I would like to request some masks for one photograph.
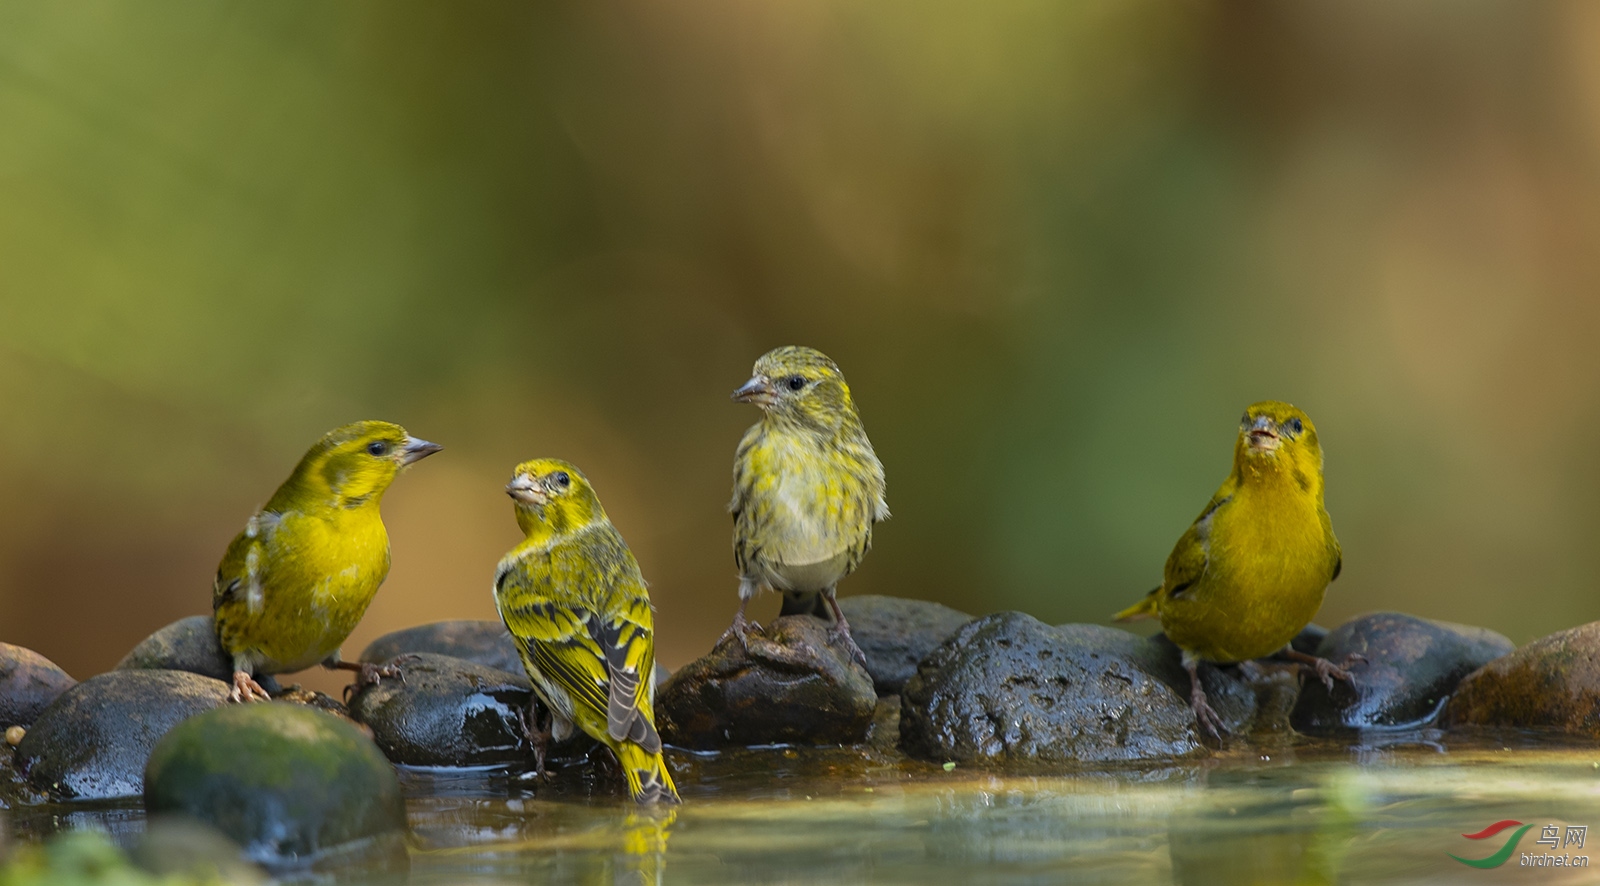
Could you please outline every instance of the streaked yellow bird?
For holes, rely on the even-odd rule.
[[[298,671],[316,664],[359,671],[363,683],[397,672],[339,660],[339,647],[357,625],[390,569],[389,541],[379,510],[384,493],[401,470],[442,448],[411,436],[397,424],[364,420],[330,431],[311,447],[288,478],[231,542],[218,568],[214,586],[214,614],[219,643],[234,666],[231,697],[236,701],[268,698],[253,676]]]
[[[765,589],[784,592],[783,614],[806,613],[832,617],[856,660],[866,664],[835,598],[837,582],[855,570],[870,549],[874,525],[888,518],[884,469],[869,440],[842,372],[829,357],[809,347],[787,346],[770,351],[755,362],[751,378],[732,394],[734,400],[758,405],[762,418],[747,430],[736,451],[730,509],[734,519],[733,550],[740,577],[738,609],[728,632],[748,644],[746,608],[750,599]]]
[[[633,554],[607,516],[587,478],[572,464],[556,459],[535,459],[518,465],[506,490],[515,503],[516,519],[527,537],[498,564],[494,587],[496,605],[519,650],[531,682],[553,718],[536,738],[538,767],[542,773],[547,741],[564,741],[577,727],[615,752],[631,795],[638,803],[680,801],[662,754],[662,742],[654,724],[654,665],[653,614],[646,585]]]
[[[1199,665],[1241,662],[1280,652],[1308,666],[1331,688],[1333,679],[1352,680],[1348,670],[1329,661],[1294,650],[1287,644],[1315,618],[1328,584],[1339,575],[1343,557],[1324,503],[1323,455],[1315,426],[1305,412],[1285,402],[1266,401],[1253,404],[1244,414],[1234,448],[1232,472],[1196,520],[1181,537],[1166,562],[1163,583],[1140,602],[1115,616],[1119,621],[1158,616],[1166,635],[1178,646],[1191,679],[1191,705],[1202,728],[1219,737],[1225,729],[1200,686]]]

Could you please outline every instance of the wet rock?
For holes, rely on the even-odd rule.
[[[17,763],[32,785],[57,797],[87,799],[136,795],[142,791],[145,764],[152,748],[170,728],[194,715],[227,703],[228,685],[222,681],[179,670],[116,670],[83,681],[65,692],[41,714],[17,748]]]
[[[76,684],[75,680],[48,659],[26,648],[0,642],[0,731],[19,725],[25,727],[31,725],[40,713],[61,694]]]
[[[937,761],[1016,763],[1106,762],[1179,758],[1204,754],[1189,706],[1166,683],[1146,670],[1153,655],[1145,640],[1122,631],[1093,625],[1048,626],[1022,613],[1004,611],[969,622],[922,662],[904,690],[900,726],[902,746],[910,755]]]
[[[1441,720],[1451,727],[1509,727],[1600,738],[1600,621],[1545,636],[1490,662],[1462,679]]]
[[[405,679],[386,679],[355,694],[350,703],[352,716],[372,729],[376,744],[391,761],[407,765],[462,766],[530,762],[534,755],[523,724],[533,702],[532,687],[524,674],[510,673],[454,657],[431,653],[415,653],[401,663]]]
[[[839,604],[849,623],[853,637],[866,657],[868,670],[880,695],[898,694],[908,679],[915,673],[918,662],[964,624],[972,620],[972,616],[935,602],[874,595],[863,595],[840,599]]]
[[[183,814],[210,825],[242,846],[247,857],[273,868],[317,866],[326,860],[387,870],[406,865],[404,844],[405,814],[397,775],[380,750],[347,720],[303,706],[279,701],[225,706],[191,718],[169,731],[150,755],[145,775],[144,803],[150,815]]]
[[[47,799],[45,795],[32,787],[17,769],[14,762],[15,748],[7,744],[0,744],[0,811],[41,802]],[[4,851],[4,827],[0,824],[0,851]]]
[[[369,644],[360,656],[359,661],[379,664],[405,653],[431,653],[450,656],[511,673],[523,673],[524,669],[515,642],[501,621],[481,620],[450,620],[421,625],[385,634]]]
[[[1515,646],[1502,635],[1486,629],[1429,620],[1399,613],[1381,612],[1352,619],[1329,633],[1312,653],[1340,664],[1351,654],[1361,654],[1366,660],[1348,665],[1355,684],[1336,681],[1331,692],[1309,673],[1291,718],[1295,730],[1310,734],[1323,734],[1347,729],[1421,727],[1433,723],[1462,678],[1490,661],[1510,652]]]
[[[1256,683],[1249,666],[1231,665],[1214,665],[1206,663],[1199,668],[1202,686],[1209,703],[1218,714],[1229,734],[1238,735],[1254,731],[1259,707]],[[1182,666],[1182,651],[1163,634],[1157,633],[1132,652],[1132,660],[1148,674],[1162,680],[1186,705],[1191,691],[1190,677]],[[1283,719],[1287,719],[1287,706],[1279,713]]]
[[[720,643],[710,654],[676,671],[658,691],[656,710],[659,730],[667,743],[699,749],[785,743],[818,745],[853,744],[865,740],[878,701],[870,675],[851,659],[849,651],[833,636],[831,624],[809,615],[781,616],[761,631],[751,630],[748,650],[732,636]]]
[[[185,671],[229,682],[232,678],[233,666],[229,657],[224,654],[219,644],[212,616],[200,615],[181,619],[162,628],[139,643],[116,665],[116,670],[157,669]],[[280,688],[271,676],[257,675],[257,682],[270,693],[276,694]]]

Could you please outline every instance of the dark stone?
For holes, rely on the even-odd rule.
[[[450,656],[511,673],[523,673],[524,669],[515,642],[502,622],[482,620],[450,620],[415,626],[386,634],[371,642],[361,654],[359,662],[384,663],[397,656],[407,653],[431,653]]]
[[[42,802],[49,797],[30,786],[14,764],[16,751],[14,747],[0,740],[0,811]]]
[[[377,745],[390,760],[404,765],[465,766],[531,762],[534,755],[523,724],[534,698],[529,681],[523,673],[510,673],[454,657],[431,653],[410,653],[400,662],[404,679],[386,679],[353,695],[350,705],[352,717],[371,728]]]
[[[1167,759],[1204,755],[1193,715],[1184,699],[1146,669],[1156,657],[1144,639],[1122,631],[1094,625],[1050,627],[1023,613],[1003,612],[972,620],[924,660],[904,690],[900,726],[902,747],[913,756],[936,761],[1014,763],[1104,762]]]
[[[1265,672],[1253,680],[1249,665],[1217,665],[1202,663],[1199,669],[1202,687],[1212,708],[1219,716],[1230,735],[1239,735],[1257,731],[1260,716],[1259,728],[1272,732],[1274,725],[1286,729],[1289,706],[1293,703],[1292,699],[1275,707],[1262,704],[1261,693],[1272,689],[1272,682],[1264,680]],[[1148,674],[1161,680],[1187,705],[1191,689],[1190,677],[1182,664],[1182,651],[1163,634],[1158,633],[1145,640],[1143,646],[1134,652],[1133,661]],[[1278,722],[1274,724],[1266,713],[1276,709]]]
[[[406,821],[398,778],[387,759],[354,725],[338,717],[300,705],[281,702],[227,705],[191,718],[169,731],[150,755],[145,775],[144,806],[151,815],[182,814],[207,823],[243,846],[247,857],[273,868],[314,866],[332,853],[343,863],[361,856],[363,867],[375,862],[383,869],[406,864],[403,837]]]
[[[853,637],[864,654],[877,692],[882,695],[898,694],[916,670],[917,664],[960,627],[972,620],[972,616],[935,602],[874,595],[863,595],[840,599],[839,604],[849,624]]]
[[[0,642],[0,734],[13,725],[30,726],[42,711],[61,694],[76,684],[75,680],[48,659],[26,648]]]
[[[1348,664],[1354,684],[1336,680],[1331,691],[1309,672],[1291,718],[1294,729],[1307,734],[1323,734],[1351,729],[1421,727],[1433,724],[1463,677],[1485,664],[1512,651],[1514,646],[1506,637],[1486,629],[1429,620],[1399,613],[1384,612],[1362,616],[1343,624],[1326,636],[1313,653],[1341,665],[1352,654],[1363,655],[1367,661]]]
[[[135,795],[142,791],[145,764],[152,748],[170,728],[194,715],[227,703],[229,686],[221,681],[180,670],[116,670],[91,678],[66,691],[40,715],[17,749],[17,762],[32,785],[59,798],[93,799]]]
[[[1488,663],[1461,680],[1441,719],[1450,727],[1507,727],[1600,738],[1600,622],[1594,622],[1543,637]]]
[[[221,650],[212,616],[203,615],[184,618],[165,626],[136,645],[116,666],[117,670],[142,669],[157,669],[185,671],[232,683],[233,661]],[[277,682],[269,675],[256,675],[257,682],[270,693],[276,694],[279,690]]]
[[[872,723],[877,700],[870,675],[855,662],[828,622],[806,615],[779,617],[763,630],[751,630],[748,651],[735,636],[721,641],[711,653],[676,671],[659,690],[656,704],[658,728],[667,743],[698,749],[786,743],[815,745],[854,744],[864,740]]]
[[[1297,651],[1307,654],[1315,654],[1322,641],[1329,633],[1328,629],[1315,624],[1309,624],[1290,641],[1290,645]]]

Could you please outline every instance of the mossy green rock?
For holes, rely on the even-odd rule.
[[[295,704],[271,702],[223,707],[191,719],[170,731],[151,754],[145,776],[145,807],[150,814],[183,813],[207,823],[241,844],[250,858],[273,867],[302,862],[314,863],[319,856],[362,854],[351,847],[388,847],[378,854],[388,857],[405,827],[405,816],[397,775],[378,748],[353,725],[333,715]]]

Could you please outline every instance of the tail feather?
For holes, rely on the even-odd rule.
[[[615,750],[632,798],[638,803],[681,803],[680,798],[661,753],[651,753],[633,742],[623,741]]]
[[[1113,616],[1113,621],[1122,622],[1159,617],[1159,594],[1162,587],[1157,587],[1151,591],[1139,602]]]

